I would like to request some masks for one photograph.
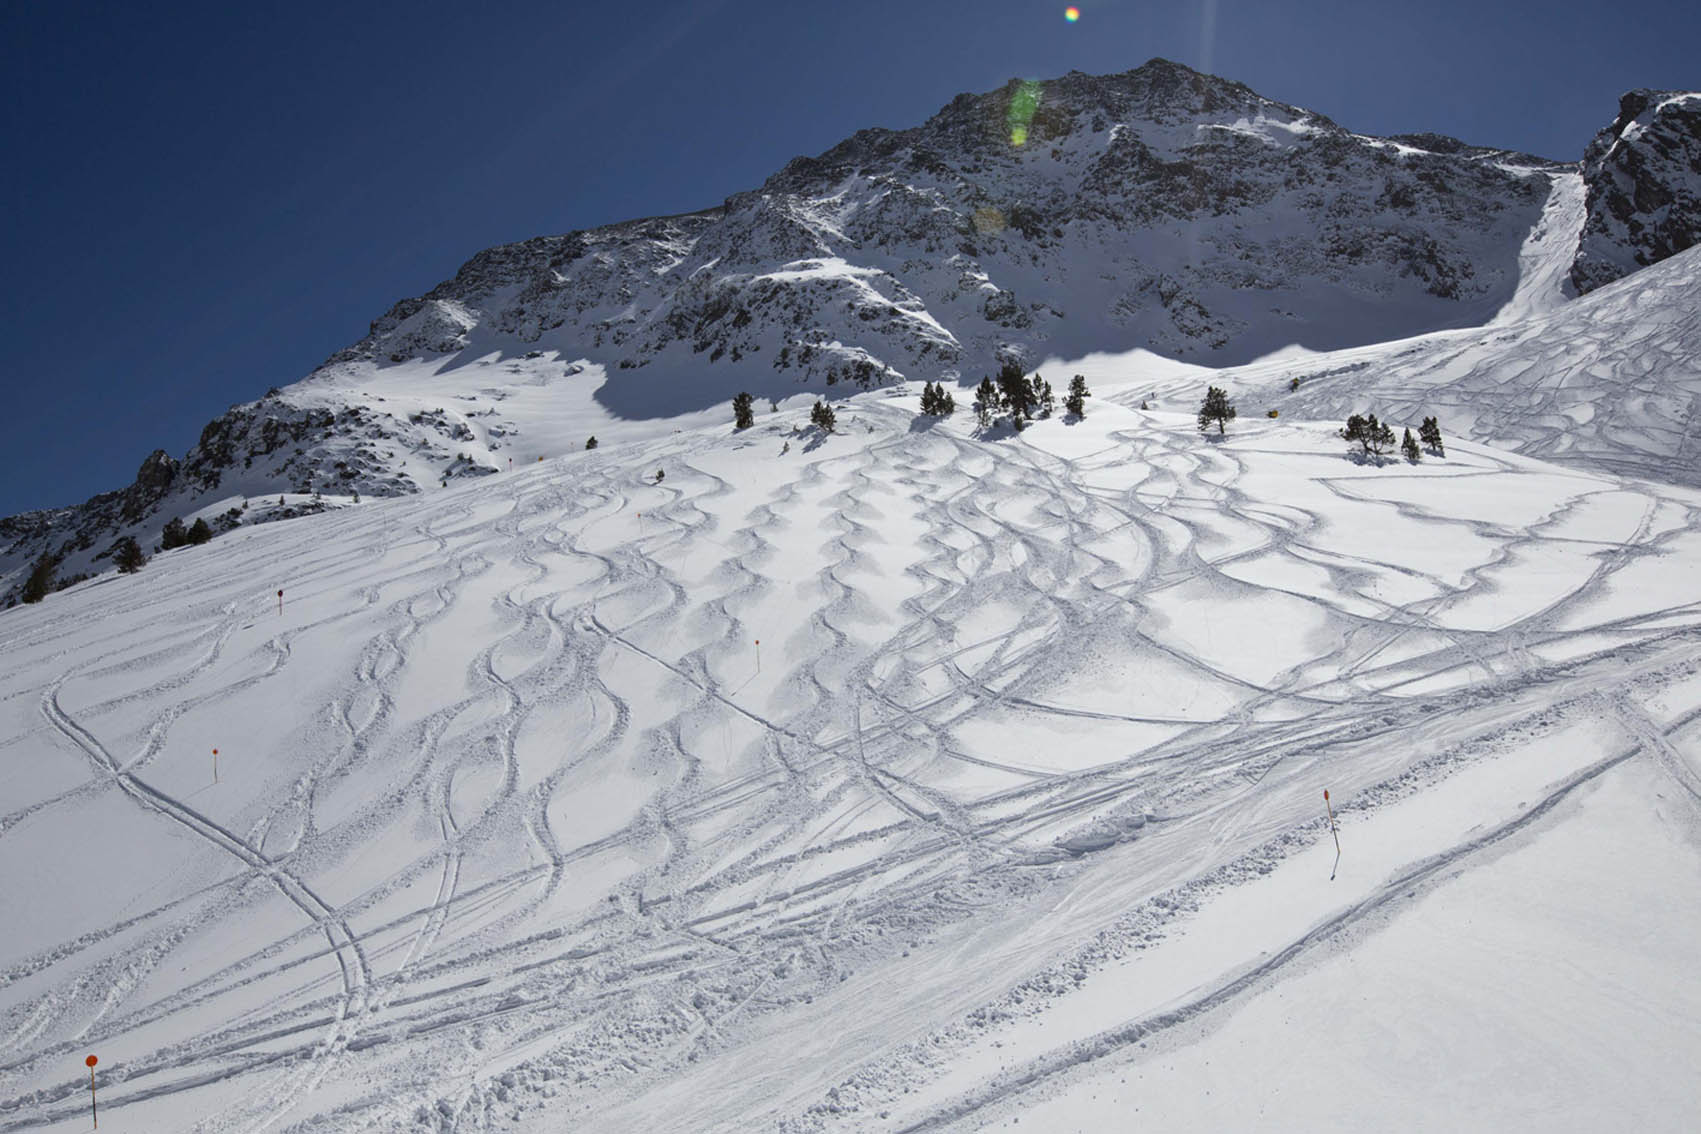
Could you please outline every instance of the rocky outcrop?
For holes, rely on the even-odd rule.
[[[1572,284],[1580,295],[1661,261],[1701,241],[1701,93],[1637,90],[1622,95],[1618,117],[1592,140],[1584,155],[1583,174],[1587,188],[1587,219],[1571,273]]]

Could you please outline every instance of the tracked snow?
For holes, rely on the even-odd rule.
[[[267,525],[159,556],[140,575],[91,580],[0,620],[0,735],[5,791],[0,836],[0,1130],[84,1125],[84,1053],[99,1052],[101,1109],[126,1130],[970,1129],[1032,1113],[1049,1128],[1102,1119],[1111,1096],[1161,1115],[1236,1124],[1256,1112],[1219,1077],[1233,1060],[1266,1101],[1287,1088],[1283,1019],[1298,1011],[1317,1059],[1366,1050],[1361,1080],[1398,1061],[1387,1015],[1423,1011],[1423,1037],[1475,1037],[1425,1065],[1451,1078],[1429,1115],[1547,1113],[1550,1086],[1611,1101],[1647,1086],[1639,1121],[1672,1128],[1701,1045],[1688,958],[1701,814],[1701,582],[1701,495],[1550,465],[1461,441],[1418,465],[1354,463],[1329,425],[1246,420],[1221,441],[1200,438],[1189,416],[1129,410],[1098,391],[1084,421],[1044,420],[1018,435],[917,418],[912,393],[863,394],[840,405],[838,434],[804,430],[798,409],[532,463],[433,493]],[[1548,1023],[1570,958],[1604,974],[1557,1033]],[[1366,1122],[1417,1092],[1409,1076],[1354,1104]],[[1267,1112],[1291,1124],[1317,1114],[1315,1101],[1284,1096]],[[1340,863],[1319,813],[1327,786],[1342,814]],[[1633,889],[1612,898],[1609,873],[1638,856]],[[1532,1072],[1525,1046],[1570,1053]],[[1659,1006],[1650,1027],[1627,1026],[1635,1004]]]

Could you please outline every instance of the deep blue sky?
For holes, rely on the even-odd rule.
[[[1477,142],[1574,160],[1628,87],[1701,87],[1701,7],[1692,0],[1644,0],[1622,11],[1603,3],[1383,0],[1078,0],[1082,20],[1068,25],[1061,3],[1003,0],[758,3],[735,0],[487,3],[84,3],[77,0],[0,1],[4,221],[0,372],[9,418],[0,513],[71,503],[130,482],[144,455],[159,446],[179,457],[213,415],[307,373],[398,299],[426,291],[479,249],[502,241],[710,205],[759,182],[795,154],[820,152],[860,127],[917,125],[958,92],[988,90],[1011,78],[1125,71],[1158,54],[1209,70],[1367,133],[1434,130]]]

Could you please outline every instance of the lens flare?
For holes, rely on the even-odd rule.
[[[1007,119],[1012,145],[1020,147],[1025,144],[1028,138],[1030,126],[1040,103],[1042,87],[1040,82],[1033,80],[1024,80],[1018,86],[1012,97]]]
[[[1065,9],[1064,15],[1066,20],[1071,23],[1077,22],[1080,17],[1080,12],[1078,8],[1072,6]]]

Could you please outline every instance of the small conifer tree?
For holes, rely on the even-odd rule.
[[[973,406],[978,422],[983,428],[991,425],[999,407],[999,394],[991,379],[984,376],[977,388]]]
[[[1409,462],[1416,465],[1421,459],[1421,453],[1418,443],[1409,428],[1405,428],[1401,445],[1402,453]]]
[[[741,392],[734,397],[732,404],[735,416],[735,429],[742,430],[752,427],[754,422],[753,399],[749,393]]]
[[[1077,374],[1072,378],[1064,404],[1067,413],[1077,418],[1085,418],[1084,401],[1090,394],[1084,376]]]
[[[138,572],[146,563],[147,559],[137,541],[132,536],[126,536],[118,542],[114,552],[114,562],[120,572],[130,574]]]
[[[836,414],[828,403],[823,400],[818,400],[812,408],[810,416],[811,424],[819,428],[826,433],[833,433],[836,423]]]
[[[200,545],[208,543],[213,537],[213,533],[210,527],[203,518],[197,518],[187,531],[186,540],[191,545]]]
[[[1424,418],[1420,426],[1419,436],[1422,441],[1435,455],[1444,457],[1444,447],[1437,419],[1432,416]]]
[[[1053,390],[1049,382],[1042,379],[1036,374],[1036,393],[1040,416],[1049,418],[1053,416],[1056,410],[1056,402]]]
[[[38,603],[53,590],[54,575],[58,565],[58,558],[50,551],[44,551],[34,565],[22,588],[22,598],[25,603]]]
[[[1037,396],[1036,391],[1023,374],[1019,364],[1010,359],[1004,363],[1000,371],[997,382],[1000,406],[1010,415],[1013,427],[1020,430],[1034,413]]]
[[[1220,435],[1224,433],[1226,422],[1235,419],[1237,415],[1235,408],[1229,400],[1226,391],[1221,388],[1210,386],[1198,413],[1198,427],[1201,432],[1205,432],[1210,424],[1215,423]]]
[[[159,546],[161,550],[170,550],[187,544],[188,540],[185,526],[180,518],[174,517],[165,524],[162,532]],[[280,506],[283,500],[280,496]]]

